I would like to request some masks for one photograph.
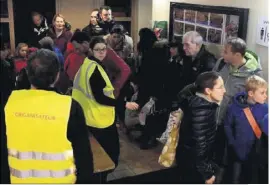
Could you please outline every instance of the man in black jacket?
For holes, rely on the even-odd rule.
[[[33,23],[31,28],[31,32],[29,34],[29,38],[31,39],[29,44],[34,47],[38,47],[39,46],[38,41],[39,41],[43,38],[46,37],[49,29],[46,18],[44,16],[37,12],[33,12],[32,15],[32,19]]]
[[[182,88],[187,85],[193,83],[196,79],[198,75],[202,73],[207,71],[211,71],[215,65],[216,61],[217,61],[214,55],[208,51],[206,49],[204,45],[203,44],[203,39],[201,35],[197,32],[195,31],[191,31],[186,33],[185,33],[183,37],[183,47],[185,54],[183,58],[183,76],[184,82],[183,80]]]
[[[84,114],[80,105],[75,100],[71,100],[71,105],[69,113],[67,122],[67,126],[66,139],[71,143],[74,157],[74,161],[76,168],[77,183],[91,183],[93,180],[93,158],[90,145],[88,132],[86,127]],[[36,89],[42,90],[44,91],[37,91],[37,93],[41,93],[45,91],[49,94],[56,96],[58,96],[55,92],[55,88],[53,87],[57,80],[59,76],[60,66],[57,56],[53,52],[46,49],[41,49],[32,54],[28,60],[27,71],[29,80],[31,84],[31,90],[27,90],[17,91],[16,94],[22,93],[27,94]],[[52,107],[43,107],[43,114]],[[33,104],[25,105],[20,105],[19,101],[17,107],[30,106]],[[12,110],[9,110],[9,112],[5,112],[6,116],[12,114]],[[31,131],[27,130],[22,130],[19,132],[27,132],[31,133]],[[7,135],[7,140],[15,136]],[[47,101],[51,101],[46,95],[42,98],[48,98]],[[42,136],[43,129],[39,130],[41,136]],[[38,118],[35,123],[40,124]],[[30,170],[32,163],[29,163]],[[61,127],[55,127],[55,129],[59,129]],[[50,176],[51,179],[56,177]],[[15,107],[13,111],[17,111]],[[29,120],[34,119],[29,117]],[[11,98],[13,94],[9,97]],[[9,103],[7,101],[7,106]],[[52,101],[52,106],[54,106]],[[7,121],[7,125],[9,124]],[[22,140],[25,138],[21,138]]]
[[[90,16],[90,20],[89,25],[82,29],[82,31],[87,33],[90,38],[94,36],[98,36],[103,34],[102,29],[98,24],[97,20],[99,11],[99,9],[95,9],[93,10],[92,11]]]
[[[115,22],[112,16],[112,11],[110,7],[108,6],[102,6],[101,8],[100,6],[100,10],[97,18],[98,25],[102,28],[102,35],[106,35],[110,34],[111,31],[113,26],[115,25]]]

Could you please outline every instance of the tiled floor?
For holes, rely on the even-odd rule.
[[[119,164],[115,171],[108,175],[107,181],[108,180],[113,180],[118,179],[129,176],[133,176],[141,174],[159,170],[164,168],[158,164],[158,158],[160,154],[162,149],[162,144],[157,147],[153,149],[147,150],[141,150],[136,143],[130,141],[126,136],[126,135],[119,131],[120,143],[120,157]]]

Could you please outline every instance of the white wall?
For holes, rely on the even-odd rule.
[[[264,16],[268,17],[268,0],[227,0],[225,1],[219,0],[167,0],[153,0],[152,20],[165,20],[169,21],[169,10],[170,2],[182,2],[194,4],[208,5],[217,6],[224,6],[244,8],[249,8],[249,17],[247,35],[247,44],[248,48],[254,51],[260,56],[265,78],[266,79],[268,80],[268,48],[263,46],[257,45],[255,41],[256,37],[255,38],[257,24],[259,17]]]
[[[138,3],[138,27],[139,29],[144,27],[148,27],[151,28],[152,26],[152,12],[153,6],[152,8],[153,0],[139,0]]]

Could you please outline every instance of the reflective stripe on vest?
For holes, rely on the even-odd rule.
[[[62,183],[66,184],[75,183],[76,179],[76,167],[74,161],[72,143],[67,139],[68,125],[72,101],[72,98],[68,96],[58,94],[55,92],[42,90],[32,89],[30,90],[18,90],[13,91],[9,98],[8,102],[5,107],[5,112],[8,155],[8,159],[10,170],[10,179],[11,183],[20,184],[33,184]]]
[[[28,178],[32,177],[39,178],[49,178],[47,177],[54,178],[60,178],[68,176],[71,174],[72,174],[76,171],[73,168],[69,169],[57,171],[49,170],[18,170],[10,167],[10,172],[12,176],[19,178]]]
[[[15,158],[22,160],[44,160],[59,161],[63,161],[65,160],[73,157],[73,151],[71,150],[67,151],[63,153],[54,153],[36,152],[33,151],[29,152],[20,152],[18,151],[13,149],[9,149],[8,151],[8,155]]]
[[[79,83],[81,79],[81,69],[83,68],[80,68],[77,74],[77,78],[75,78],[74,82],[73,89],[75,89],[83,93],[84,95],[90,99],[94,99],[95,98],[91,95],[90,90],[88,87],[88,85],[86,85],[86,89],[87,91],[86,93],[84,89],[82,89],[84,88],[80,86]],[[105,91],[103,90],[104,95],[108,97],[110,97],[113,93],[113,91]],[[91,62],[87,68],[86,73],[87,74],[88,74],[93,64],[95,64],[95,62],[92,62],[92,64]],[[85,84],[88,84],[89,83],[89,79],[88,79],[86,74],[85,79]]]
[[[75,78],[74,85],[73,84],[73,89],[75,89],[81,92],[87,97],[90,99],[93,99],[92,95],[88,92],[90,91],[86,92],[85,91],[79,84],[79,83],[81,79],[81,69],[83,68],[80,68],[77,74],[77,78]],[[91,63],[88,67],[86,71],[86,75],[89,72],[91,67],[94,63]],[[85,84],[86,84],[90,83],[88,81],[87,75],[85,77]],[[88,91],[87,87],[86,85],[86,88]]]

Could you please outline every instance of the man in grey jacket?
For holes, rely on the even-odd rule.
[[[245,90],[245,81],[249,76],[254,75],[262,76],[262,70],[260,65],[258,61],[258,57],[251,53],[246,50],[246,45],[245,41],[240,38],[232,38],[227,41],[224,49],[223,58],[219,59],[212,71],[216,71],[220,73],[224,81],[226,93],[223,99],[217,112],[217,121],[218,129],[216,141],[216,156],[217,162],[221,167],[226,165],[227,152],[226,141],[223,122],[227,111],[228,106],[231,102],[234,95]]]

